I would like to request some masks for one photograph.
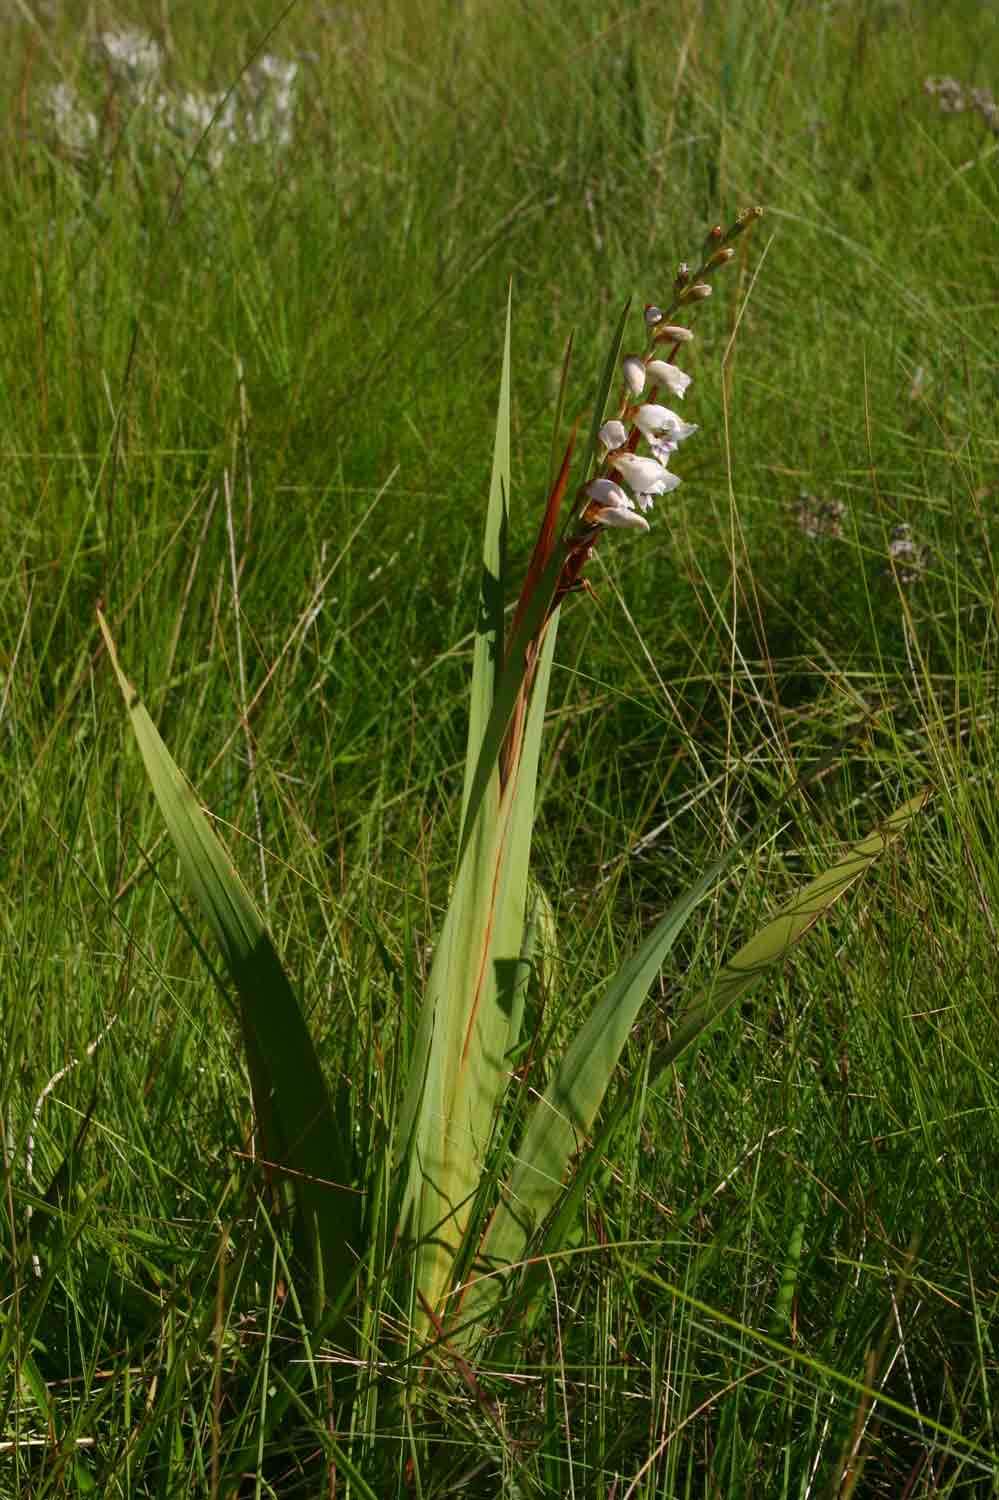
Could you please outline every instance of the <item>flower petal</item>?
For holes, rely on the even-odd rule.
[[[644,360],[636,356],[630,355],[625,357],[622,364],[622,371],[626,384],[633,395],[640,395],[645,386],[646,376]]]
[[[647,367],[648,378],[651,383],[665,386],[673,396],[682,399],[693,378],[684,371],[674,365],[662,360],[652,360]]]
[[[597,524],[610,527],[650,531],[649,523],[633,509],[626,509],[614,506],[598,508],[595,518]]]
[[[678,449],[678,443],[664,439],[650,439],[649,444],[650,450],[654,456],[663,466],[667,466],[671,457]]]
[[[620,486],[612,480],[607,478],[596,478],[586,486],[584,493],[600,506],[634,510],[634,502]]]
[[[668,492],[677,486],[679,479],[653,458],[642,457],[629,453],[623,453],[615,456],[611,461],[611,465],[637,495],[664,493]]]
[[[670,442],[679,443],[697,431],[697,425],[686,423],[668,408],[653,403],[640,406],[635,415],[635,422],[648,441],[659,436],[666,436]]]
[[[599,429],[598,438],[602,445],[609,451],[623,447],[627,440],[627,430],[622,422],[616,419],[607,422]]]

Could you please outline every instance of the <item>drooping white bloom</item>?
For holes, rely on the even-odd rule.
[[[635,493],[642,509],[648,509],[653,496],[668,493],[680,485],[679,477],[671,473],[657,460],[623,452],[612,459],[612,466]]]
[[[588,510],[587,519],[599,525],[648,531],[649,525],[636,511],[634,502],[618,484],[608,478],[596,478],[587,485],[584,492],[594,503],[594,507]]]
[[[634,508],[626,509],[619,507],[608,507],[601,510],[596,518],[599,525],[621,528],[649,531],[649,523]]]
[[[661,309],[654,305],[650,304],[645,307],[644,314],[646,325],[651,328],[662,322],[664,315]]]
[[[598,432],[599,441],[609,451],[623,447],[627,440],[627,431],[623,423],[618,420],[611,420],[604,424]]]
[[[633,395],[640,395],[645,386],[646,374],[644,361],[637,356],[629,355],[623,360],[622,371],[626,385]]]
[[[256,68],[259,73],[282,90],[289,91],[294,87],[299,71],[299,64],[295,61],[286,61],[271,54],[264,54],[257,60]]]
[[[661,436],[666,437],[670,442],[679,443],[697,431],[697,424],[687,424],[668,408],[654,404],[645,404],[640,407],[635,415],[635,422],[648,441]]]
[[[584,493],[601,506],[621,508],[628,510],[634,510],[634,502],[618,484],[607,478],[595,478],[586,487]]]
[[[652,360],[647,367],[648,378],[651,383],[665,386],[673,396],[682,399],[692,380],[691,376],[676,366],[662,360]]]

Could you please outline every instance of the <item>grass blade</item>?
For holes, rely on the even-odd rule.
[[[530,1116],[508,1188],[483,1240],[481,1264],[494,1271],[521,1260],[531,1238],[559,1199],[571,1159],[585,1143],[639,1009],[683,925],[721,872],[717,865],[674,905],[610,982],[603,997],[568,1050],[552,1082]],[[702,1034],[780,962],[828,909],[855,883],[927,803],[926,792],[905,803],[889,819],[798,893],[719,972],[713,982],[686,1007],[672,1040],[654,1057],[652,1077],[658,1079]],[[631,1101],[626,1093],[587,1153],[583,1167],[546,1232],[544,1247],[549,1252],[560,1246],[575,1217],[582,1191]],[[499,1295],[503,1279],[493,1275],[472,1284],[465,1311],[480,1316]]]
[[[623,307],[608,349],[597,390],[590,432],[582,470],[583,479],[587,479],[598,444],[598,433],[603,423],[607,401],[619,363],[624,333],[632,303],[630,297]]]
[[[316,1274],[319,1291],[335,1299],[356,1270],[359,1245],[359,1197],[349,1186],[353,1176],[352,1159],[339,1131],[319,1061],[296,998],[262,919],[202,810],[191,787],[176,766],[140,698],[123,673],[107,623],[99,613],[99,622],[151,785],[179,856],[184,876],[219,945],[239,998],[239,1010],[264,1160],[289,1174],[297,1209],[297,1236]]]

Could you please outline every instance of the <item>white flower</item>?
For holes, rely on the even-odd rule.
[[[645,437],[651,441],[654,437],[665,436],[670,442],[678,443],[684,440],[698,430],[696,424],[687,424],[668,408],[653,404],[645,404],[640,407],[635,415],[635,422]]]
[[[138,83],[148,82],[159,73],[164,57],[160,45],[151,37],[137,29],[126,28],[119,32],[104,31],[101,35],[100,40],[107,55],[113,71]]]
[[[665,361],[659,360],[652,360],[647,367],[647,375],[651,383],[665,386],[673,396],[682,399],[692,380],[691,376],[677,367]]]
[[[611,420],[604,424],[598,432],[599,441],[609,451],[623,447],[627,439],[627,432],[623,423],[618,420]]]
[[[596,518],[597,524],[611,527],[649,531],[649,523],[633,509],[626,509],[618,507],[607,507],[599,512]]]
[[[638,497],[641,508],[648,509],[652,496],[671,492],[680,484],[679,477],[671,473],[657,460],[628,453],[618,455],[611,460],[612,465]]]
[[[630,355],[623,360],[622,369],[625,382],[632,394],[637,396],[641,393],[645,385],[646,376],[644,360],[636,356]]]
[[[624,490],[612,480],[605,478],[596,478],[587,485],[584,492],[595,504],[587,509],[586,518],[595,524],[612,527],[645,530],[649,530],[648,524],[636,511],[634,503]]]
[[[584,493],[602,506],[620,508],[630,510],[634,510],[634,502],[620,486],[608,478],[595,478],[586,487]]]
[[[646,325],[651,328],[662,322],[664,315],[662,311],[659,307],[650,304],[646,306],[644,314]]]
[[[656,342],[665,343],[669,342],[678,343],[686,343],[692,341],[694,337],[693,331],[685,327],[674,325],[665,325],[657,331]]]

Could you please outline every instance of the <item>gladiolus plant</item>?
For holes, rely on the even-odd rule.
[[[703,301],[730,245],[759,215],[756,209],[710,237],[705,264],[677,275],[668,304],[644,309],[644,352],[621,355],[630,309],[623,310],[600,380],[586,443],[570,438],[552,482],[525,577],[515,595],[504,546],[510,523],[510,322],[508,317],[482,560],[482,582],[473,652],[461,822],[449,905],[436,943],[399,1107],[385,1125],[390,1159],[357,1161],[296,997],[265,924],[120,666],[105,618],[101,625],[145,764],[189,886],[222,953],[235,991],[254,1107],[259,1157],[294,1202],[295,1265],[309,1286],[314,1319],[357,1347],[361,1322],[358,1291],[376,1249],[375,1209],[389,1221],[396,1308],[403,1307],[412,1339],[442,1345],[463,1362],[534,1315],[549,1278],[544,1262],[574,1231],[587,1182],[611,1143],[630,1098],[607,1099],[632,1027],[682,928],[743,847],[730,851],[669,909],[615,973],[561,1059],[546,1058],[536,1086],[511,1064],[521,1037],[534,927],[528,875],[545,711],[560,611],[567,598],[587,592],[586,565],[611,531],[639,532],[611,543],[638,546],[681,479],[671,466],[697,428],[657,399],[689,400],[690,376],[675,363],[694,335],[681,319]],[[659,1077],[735,1002],[744,998],[901,831],[921,803],[906,805],[801,891],[718,972],[708,988],[683,998],[669,1042],[653,1063]],[[568,375],[567,357],[559,400],[561,414]],[[516,597],[508,628],[505,606]]]

